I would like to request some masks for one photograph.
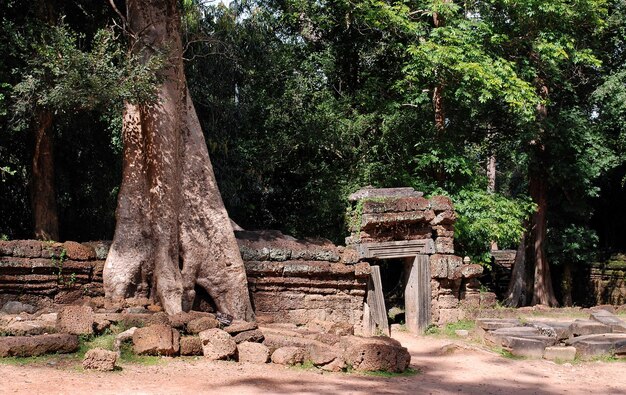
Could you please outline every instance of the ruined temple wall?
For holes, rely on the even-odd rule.
[[[370,270],[369,263],[359,262],[354,250],[338,247],[326,240],[318,239],[297,240],[274,231],[236,233],[245,264],[253,306],[259,322],[285,322],[297,324],[305,324],[314,320],[345,322],[356,325],[361,325],[364,301]]]
[[[369,264],[357,261],[354,251],[335,246],[326,240],[298,240],[274,231],[248,232],[236,232],[247,274],[251,299],[260,322],[284,322],[303,324],[315,320],[345,322],[357,325],[361,323],[364,299],[369,275]],[[51,243],[32,240],[0,241],[0,307],[8,300],[18,300],[43,307],[56,303],[67,303],[84,296],[103,296],[102,271],[110,243],[106,242],[80,243],[73,242]]]

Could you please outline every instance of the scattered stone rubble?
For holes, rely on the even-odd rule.
[[[588,320],[563,321],[538,319],[525,322],[515,319],[482,318],[477,320],[477,330],[486,343],[509,350],[512,355],[533,358],[543,358],[551,360],[571,361],[576,358],[585,359],[607,355],[613,355],[619,357],[626,357],[626,323],[605,308],[593,309]]]
[[[294,324],[271,324],[259,327],[256,323],[234,320],[228,326],[220,325],[214,314],[195,311],[169,316],[162,312],[153,312],[145,308],[119,306],[106,308],[103,303],[92,303],[93,307],[86,305],[74,305],[60,306],[58,313],[49,308],[29,314],[23,311],[18,314],[0,313],[0,357],[20,356],[24,357],[55,353],[75,353],[79,347],[78,335],[97,335],[112,325],[134,326],[116,335],[113,350],[94,349],[85,354],[83,368],[104,371],[115,370],[124,342],[130,344],[134,353],[140,355],[177,356],[203,356],[211,360],[229,359],[247,363],[273,363],[290,365],[309,362],[323,370],[340,371],[350,367],[358,371],[379,370],[394,372],[404,371],[410,363],[410,356],[407,350],[396,341],[388,338],[366,338],[354,336],[354,326],[346,322],[342,323],[314,320],[306,326],[298,326]],[[16,323],[35,328],[48,328],[47,332],[36,331],[25,335],[14,329]],[[141,305],[147,301],[133,300]]]

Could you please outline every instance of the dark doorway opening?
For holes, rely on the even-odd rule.
[[[383,293],[388,321],[389,325],[394,324],[405,324],[405,285],[406,278],[404,258],[398,258],[394,259],[381,259],[376,262],[380,268]]]

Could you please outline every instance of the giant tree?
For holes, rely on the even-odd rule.
[[[187,86],[183,66],[183,50],[180,32],[180,16],[176,0],[131,0],[126,2],[127,14],[125,18],[131,39],[131,50],[147,62],[156,55],[165,59],[160,75],[162,81],[157,89],[157,100],[149,104],[125,103],[123,117],[123,173],[116,214],[117,223],[113,242],[104,268],[104,286],[107,297],[118,299],[131,296],[145,296],[160,301],[168,315],[190,309],[195,298],[195,286],[204,287],[219,310],[242,319],[254,319],[248,292],[246,275],[233,230],[216,184],[206,145]]]

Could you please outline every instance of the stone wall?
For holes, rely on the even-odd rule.
[[[610,259],[605,262],[597,262],[590,265],[588,277],[589,291],[593,298],[592,304],[611,304],[615,305],[626,304],[626,254],[614,254]]]
[[[286,322],[301,324],[314,320],[320,320],[360,324],[369,273],[369,263],[359,262],[354,251],[335,246],[327,240],[298,240],[275,231],[246,232],[236,232],[247,273],[251,297],[259,322]],[[0,307],[8,300],[17,300],[43,307],[56,303],[67,303],[84,296],[103,296],[102,271],[110,243],[104,242],[78,243],[74,242],[52,243],[30,240],[0,241]]]
[[[83,243],[70,242],[62,243],[54,243],[31,240],[16,240],[14,241],[0,241],[0,305],[7,300],[17,299],[44,307],[54,302],[63,304],[66,300],[84,295],[93,296],[102,295],[102,271],[110,243],[103,242]]]
[[[357,256],[353,250],[335,246],[327,240],[298,240],[275,231],[263,231],[261,232],[235,232],[245,264],[254,309],[260,322],[287,322],[297,324],[305,324],[313,320],[344,322],[360,326],[362,317],[363,305],[370,269],[369,263],[357,261]]]

